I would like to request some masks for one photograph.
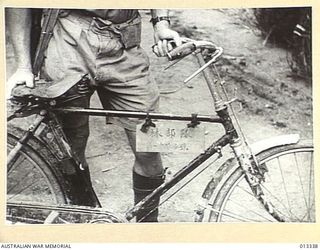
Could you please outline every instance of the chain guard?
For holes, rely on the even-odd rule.
[[[71,205],[50,205],[27,203],[21,203],[7,202],[7,212],[6,219],[9,224],[69,224],[84,223],[88,224],[115,223],[124,223],[128,222],[123,216],[103,210],[99,208],[95,208]]]

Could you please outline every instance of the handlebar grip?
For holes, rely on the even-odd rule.
[[[171,51],[167,53],[167,58],[168,56],[169,61],[182,58],[190,54],[196,50],[196,47],[194,43],[192,42],[188,42],[186,43],[185,43],[180,46],[175,48]]]

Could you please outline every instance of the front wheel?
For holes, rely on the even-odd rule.
[[[265,181],[260,184],[267,200],[271,202],[276,212],[282,216],[286,222],[315,222],[314,166],[313,161],[313,147],[311,143],[299,143],[292,145],[287,145],[270,148],[256,155],[258,161],[261,168],[266,171],[264,175]],[[223,222],[278,222],[275,218],[266,211],[264,207],[254,196],[249,185],[245,179],[243,171],[234,159],[230,159],[225,164],[221,166],[207,186],[202,196],[204,203],[199,205],[196,216],[196,221]]]

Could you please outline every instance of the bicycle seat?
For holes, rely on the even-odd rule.
[[[54,99],[61,96],[74,86],[85,77],[87,76],[87,74],[79,73],[77,74],[67,75],[67,76],[60,80],[55,82],[53,81],[46,81],[42,79],[39,80],[35,82],[35,87],[33,88],[29,88],[24,85],[19,85],[12,90],[12,96],[15,97],[23,97],[30,96],[48,99]]]

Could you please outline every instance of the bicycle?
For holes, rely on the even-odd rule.
[[[173,64],[193,53],[201,67],[184,82],[186,82],[202,72],[207,83],[214,102],[215,115],[205,115],[193,114],[189,116],[131,111],[119,111],[90,108],[86,109],[66,106],[70,97],[63,95],[71,88],[78,88],[79,93],[86,94],[90,89],[88,85],[89,78],[85,75],[72,75],[53,85],[44,81],[38,83],[39,87],[35,89],[28,89],[20,86],[14,89],[12,100],[19,108],[9,117],[8,121],[18,117],[36,115],[27,132],[8,125],[7,190],[7,221],[12,224],[21,223],[95,223],[130,222],[141,208],[149,204],[156,197],[161,197],[196,169],[200,170],[193,178],[209,167],[215,162],[205,165],[206,161],[214,156],[219,158],[225,146],[230,145],[234,156],[226,161],[214,174],[213,178],[206,186],[198,206],[195,210],[195,221],[226,222],[261,222],[315,222],[315,214],[313,144],[309,141],[301,141],[299,135],[286,135],[269,139],[250,145],[242,131],[231,104],[237,99],[229,99],[224,88],[224,83],[220,77],[215,64],[223,53],[223,49],[208,41],[198,41],[186,39],[183,44],[167,54]],[[57,115],[62,112],[89,115],[141,118],[145,120],[140,129],[145,134],[156,129],[155,120],[183,121],[188,123],[184,128],[191,133],[203,123],[221,124],[226,132],[220,138],[172,176],[143,200],[121,215],[102,209],[97,196],[82,174],[81,164],[69,145],[63,132]],[[74,180],[75,176],[83,179],[80,186]],[[226,98],[222,98],[221,88]],[[232,118],[229,114],[229,108],[233,114]]]

